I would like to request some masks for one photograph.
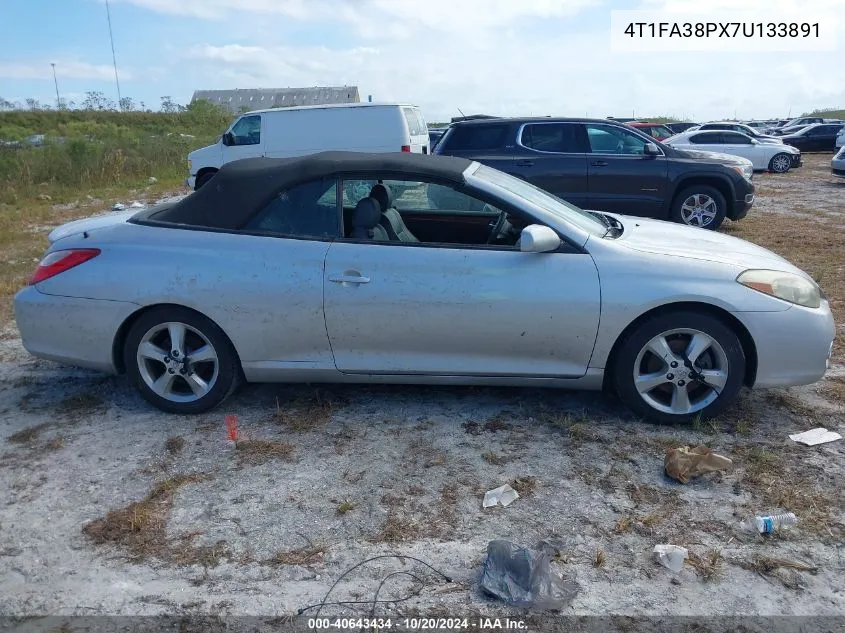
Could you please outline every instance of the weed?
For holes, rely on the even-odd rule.
[[[602,548],[597,548],[594,553],[592,561],[592,565],[597,568],[604,567],[607,561],[606,553]]]
[[[687,561],[696,571],[699,576],[705,581],[711,581],[721,574],[723,570],[722,555],[720,550],[712,549],[706,552],[702,557],[690,551]]]
[[[327,548],[323,546],[313,545],[309,545],[298,549],[283,551],[278,552],[268,559],[262,562],[262,564],[271,566],[292,565],[297,566],[317,564],[322,563]]]
[[[306,432],[327,424],[330,420],[335,409],[334,405],[331,400],[322,397],[319,391],[315,391],[314,393],[297,398],[282,409],[277,397],[276,402],[276,410],[273,415],[274,420],[289,429],[296,432]]]
[[[337,506],[336,511],[338,515],[342,516],[353,510],[355,507],[353,503],[347,502],[343,502]]]
[[[489,451],[483,454],[482,453],[482,458],[488,463],[492,465],[501,465],[506,463],[509,461],[505,456],[499,455],[492,451]]]
[[[30,444],[34,442],[42,431],[49,426],[49,423],[43,423],[35,426],[28,427],[14,433],[7,438],[7,442],[14,444]]]
[[[280,459],[286,461],[293,461],[294,445],[279,441],[255,440],[242,440],[235,443],[235,447],[239,461],[243,464],[254,466],[263,464],[274,459]]]
[[[176,455],[180,453],[183,449],[185,444],[185,439],[181,436],[171,436],[166,440],[165,445],[165,450],[171,455]]]
[[[524,477],[519,477],[513,480],[510,485],[522,497],[528,497],[533,494],[537,486],[537,478],[533,476],[522,476]]]
[[[629,532],[633,525],[633,517],[627,515],[617,520],[614,529],[614,533],[619,534],[623,534]]]

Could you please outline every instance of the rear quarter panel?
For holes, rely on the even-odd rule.
[[[144,306],[175,304],[194,309],[217,323],[234,343],[242,362],[269,361],[332,363],[322,312],[322,287],[323,265],[329,242],[288,239],[125,224],[92,233],[88,240],[78,236],[59,241],[55,248],[94,247],[102,249],[101,256],[37,285],[39,290],[47,294],[131,302]]]

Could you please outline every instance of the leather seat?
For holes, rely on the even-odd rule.
[[[389,241],[390,237],[384,227],[379,224],[382,219],[381,207],[378,201],[370,197],[362,199],[357,203],[352,215],[351,222],[352,227],[350,237],[355,239],[385,241]]]
[[[380,224],[385,229],[391,241],[412,242],[420,242],[406,227],[398,211],[392,205],[393,200],[391,191],[387,185],[379,183],[372,187],[370,197],[378,201],[381,207],[382,217]]]

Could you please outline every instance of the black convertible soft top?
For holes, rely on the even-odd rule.
[[[298,158],[258,158],[244,159],[225,164],[205,186],[171,206],[143,211],[133,217],[131,221],[142,223],[168,223],[228,230],[235,230],[243,227],[250,217],[280,192],[303,182],[347,174],[369,175],[389,179],[434,179],[460,184],[464,182],[462,174],[472,162],[458,157],[402,153],[362,153],[337,151],[320,153]]]

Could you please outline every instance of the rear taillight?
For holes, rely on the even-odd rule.
[[[406,153],[410,153],[411,151],[411,146],[409,145],[405,145],[401,146],[401,152]]]
[[[100,254],[100,249],[73,249],[67,250],[55,251],[46,255],[41,261],[29,282],[32,285],[53,277],[93,258]]]

